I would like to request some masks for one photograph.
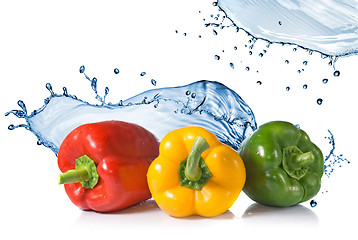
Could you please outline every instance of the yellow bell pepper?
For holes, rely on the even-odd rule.
[[[230,147],[220,142],[216,136],[202,127],[196,127],[190,126],[177,129],[167,134],[161,141],[159,152],[159,156],[153,161],[148,170],[147,176],[149,188],[155,201],[162,210],[168,214],[175,217],[183,217],[193,215],[198,215],[208,217],[216,216],[226,211],[231,207],[238,197],[243,188],[246,178],[246,171],[242,160],[238,153]]]

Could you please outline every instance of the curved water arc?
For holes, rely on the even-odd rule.
[[[133,97],[115,104],[105,102],[105,98],[100,98],[96,92],[96,99],[100,101],[100,105],[91,104],[67,93],[67,89],[64,89],[64,94],[57,94],[53,92],[50,84],[46,85],[52,95],[45,99],[45,105],[29,114],[16,114],[18,110],[9,111],[5,115],[13,114],[20,118],[26,118],[26,129],[32,132],[38,139],[38,143],[47,147],[57,154],[60,145],[69,132],[82,124],[110,120],[120,120],[138,124],[149,130],[160,140],[166,133],[177,128],[192,125],[202,126],[216,134],[221,141],[236,149],[247,135],[251,134],[257,127],[253,112],[237,93],[218,82],[200,81],[188,85],[176,87],[148,90]],[[11,128],[22,127],[18,125]]]
[[[276,0],[272,1],[260,0],[249,1],[223,0],[219,0],[217,5],[238,29],[243,30],[256,39],[266,40],[269,44],[273,43],[295,45],[306,50],[320,53],[324,56],[340,57],[354,55],[358,54],[358,3],[353,1],[345,0],[341,1],[335,0],[314,2],[305,0],[286,1]]]

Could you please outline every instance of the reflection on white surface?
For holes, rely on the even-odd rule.
[[[151,199],[146,201],[130,207],[115,212],[107,213],[102,213],[91,211],[81,211],[77,219],[72,223],[76,226],[81,227],[87,227],[92,224],[110,227],[119,223],[120,221],[122,226],[125,225],[132,226],[137,222],[146,222],[148,226],[159,223],[163,225],[169,226],[174,223],[180,222],[182,223],[194,221],[194,222],[220,220],[222,221],[233,220],[237,218],[231,211],[227,211],[220,215],[212,218],[208,218],[196,215],[180,218],[171,217],[161,210],[153,199]]]
[[[228,226],[232,223],[238,224],[239,221],[252,226],[259,224],[267,225],[286,224],[292,223],[304,226],[317,226],[319,220],[315,212],[305,206],[299,205],[283,208],[266,206],[258,203],[254,203],[248,206],[244,212],[229,210],[218,216],[211,218],[207,218],[196,215],[182,218],[177,218],[169,216],[158,207],[155,201],[152,199],[136,205],[122,210],[110,213],[99,213],[92,211],[82,211],[77,219],[73,222],[74,226],[87,228],[92,225],[100,226],[102,228],[111,228],[118,225],[119,222],[122,227],[132,227],[136,224],[145,222],[147,227],[158,225],[169,228],[179,225],[183,226],[196,225],[204,222],[207,226],[211,222],[216,224],[218,221],[225,222]]]
[[[248,207],[242,216],[243,222],[250,224],[261,224],[270,225],[279,223],[282,224],[306,225],[312,227],[318,225],[319,221],[317,216],[314,211],[299,204],[291,207],[287,207],[283,208],[266,206],[258,203],[254,203]]]
[[[148,220],[148,216],[153,215],[160,215],[160,210],[155,201],[153,200],[149,200],[119,211],[108,213],[102,213],[91,211],[81,211],[77,219],[73,223],[74,226],[82,228],[87,228],[92,225],[102,228],[112,228],[116,226],[120,223],[121,227],[131,227],[135,226],[138,222],[142,222]],[[153,224],[153,221],[148,221],[147,226]]]

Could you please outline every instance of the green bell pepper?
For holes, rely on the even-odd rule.
[[[264,205],[284,207],[285,206],[291,206],[308,200],[316,195],[320,189],[321,183],[321,179],[324,169],[324,164],[323,155],[321,151],[315,144],[311,142],[307,134],[302,130],[290,123],[282,121],[273,121],[260,126],[254,133],[243,142],[239,149],[239,153],[243,160],[246,168],[247,179],[243,190],[251,199]]]

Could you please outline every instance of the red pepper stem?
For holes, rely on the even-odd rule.
[[[76,168],[63,173],[59,175],[59,184],[64,184],[80,182],[84,188],[92,188],[97,184],[99,177],[96,166],[95,162],[87,156],[85,154],[77,159],[76,160]]]
[[[197,181],[201,179],[202,174],[202,170],[199,165],[200,157],[201,159],[201,154],[205,151],[210,148],[210,146],[204,137],[198,136],[194,141],[194,142],[186,162],[185,175],[190,181]]]
[[[90,176],[88,168],[84,166],[81,166],[75,169],[71,170],[69,170],[59,175],[59,184],[63,184],[80,182],[85,181],[90,179]]]

